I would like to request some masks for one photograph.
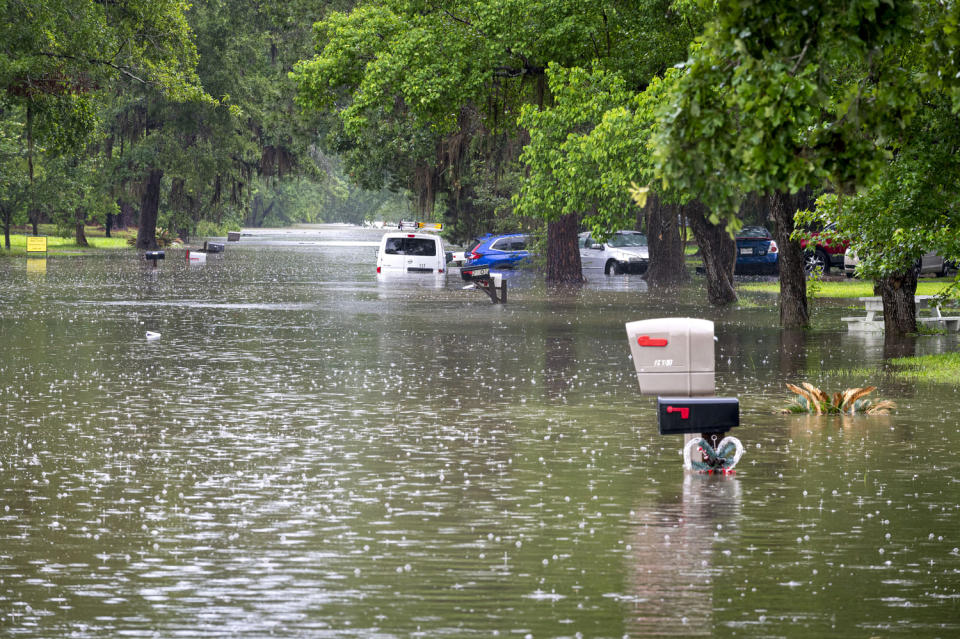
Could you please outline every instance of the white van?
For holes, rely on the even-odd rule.
[[[391,273],[432,273],[440,275],[446,273],[446,265],[451,257],[446,253],[441,237],[432,234],[400,231],[385,234],[382,238],[377,256],[376,269],[378,274]]]

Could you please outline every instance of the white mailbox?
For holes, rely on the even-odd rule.
[[[705,396],[715,394],[714,323],[708,320],[689,318],[658,318],[627,323],[626,329],[641,394],[650,395]]]

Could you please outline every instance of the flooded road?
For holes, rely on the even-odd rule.
[[[373,265],[377,231],[328,228],[247,236],[201,265],[189,265],[176,250],[155,270],[129,253],[40,260],[0,260],[0,632],[10,637],[470,637],[640,637],[654,634],[744,636],[956,636],[960,631],[960,401],[956,385],[916,385],[848,375],[843,369],[879,367],[885,354],[882,338],[848,335],[840,319],[845,303],[816,301],[813,332],[780,332],[777,309],[762,297],[722,311],[707,307],[700,288],[652,294],[637,276],[598,277],[577,293],[556,293],[523,272],[510,278],[508,305],[494,305],[478,291],[465,291],[455,268],[448,276],[378,281]],[[684,476],[679,453],[683,440],[657,435],[654,399],[639,396],[624,330],[626,321],[669,316],[705,317],[717,322],[717,394],[740,397],[744,457],[732,478]],[[901,406],[889,417],[830,418],[773,415],[789,398],[782,384],[807,380],[829,391],[879,381],[877,395]],[[918,338],[917,353],[959,349],[953,335]]]

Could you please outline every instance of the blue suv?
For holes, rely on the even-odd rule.
[[[468,279],[473,267],[489,266],[490,269],[510,269],[529,261],[531,253],[526,249],[532,238],[525,234],[508,234],[506,235],[486,236],[480,239],[479,243],[465,255],[465,260],[461,269],[461,275],[464,279]]]

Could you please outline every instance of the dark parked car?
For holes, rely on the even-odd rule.
[[[757,273],[774,274],[778,272],[778,265],[779,249],[769,230],[762,226],[746,226],[741,229],[736,238],[736,246],[737,252],[735,270],[736,274]]]

